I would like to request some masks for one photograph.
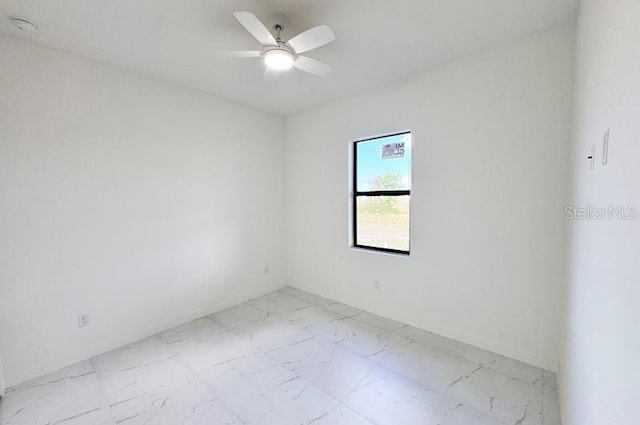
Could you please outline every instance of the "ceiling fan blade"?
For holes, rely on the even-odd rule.
[[[219,52],[220,55],[225,57],[236,58],[258,58],[261,56],[262,52],[257,50],[254,51],[250,50],[239,50],[235,51],[225,51]]]
[[[326,25],[320,25],[297,35],[288,41],[287,44],[294,49],[297,54],[303,53],[310,50],[323,46],[335,40],[335,36],[332,30]]]
[[[332,68],[324,63],[308,57],[304,56],[298,56],[293,65],[295,67],[299,69],[315,75],[324,77],[332,71]]]
[[[272,45],[277,46],[277,42],[274,37],[264,24],[251,12],[243,11],[238,11],[233,13],[234,16],[245,28],[250,33],[261,43],[264,45]]]
[[[274,82],[278,81],[280,76],[280,72],[276,70],[266,67],[265,70],[264,76],[264,80],[268,82]]]

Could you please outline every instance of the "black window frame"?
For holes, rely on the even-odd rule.
[[[411,131],[408,130],[395,133],[391,133],[383,135],[353,141],[353,154],[352,205],[352,228],[353,248],[382,252],[409,256],[411,248],[411,231],[409,226],[409,250],[402,250],[363,245],[358,244],[357,221],[357,201],[358,197],[367,196],[411,196],[411,189],[405,190],[388,190],[366,191],[358,191],[357,183],[358,171],[357,163],[358,159],[357,149],[359,143],[369,142],[375,140],[408,134],[411,135]],[[412,163],[413,162],[411,157],[409,173],[411,173]]]

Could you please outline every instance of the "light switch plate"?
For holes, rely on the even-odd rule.
[[[607,166],[608,162],[608,153],[609,147],[610,129],[607,129],[605,133],[604,132],[603,145],[602,164]]]

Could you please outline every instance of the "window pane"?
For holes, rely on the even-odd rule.
[[[359,196],[356,201],[357,205],[357,238],[356,245],[409,251],[409,240],[410,218],[409,212],[410,196]]]
[[[390,136],[357,143],[357,191],[392,190],[405,190],[410,189],[411,137],[410,133]]]

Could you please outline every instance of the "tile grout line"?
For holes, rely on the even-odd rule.
[[[438,402],[436,407],[435,409],[437,412],[437,409],[444,405],[444,401],[448,396],[448,394],[451,388],[451,385],[447,387],[447,388],[443,393],[442,391],[442,396]],[[462,364],[465,359],[461,357],[460,358],[456,367],[455,374],[459,371]],[[430,420],[429,424],[433,425],[436,419],[434,411]],[[454,399],[460,403],[462,402],[456,398],[457,399]]]
[[[204,385],[214,398],[216,402],[220,403],[220,404],[226,408],[243,424],[247,423],[237,412],[225,403],[216,392],[203,378],[200,374],[196,373],[190,365],[184,360],[180,354],[161,338],[159,338],[161,342],[165,344],[169,350],[175,354],[175,358],[179,360],[193,375],[198,381]],[[228,327],[214,321],[213,322],[220,326],[225,328],[225,332],[229,331]]]
[[[103,397],[107,410],[108,408],[108,412],[109,418],[113,421],[114,425],[116,422],[111,406],[107,397],[106,391],[102,382],[102,380],[95,365],[94,357],[90,357],[89,361],[96,375],[96,379],[100,387],[101,393]]]

